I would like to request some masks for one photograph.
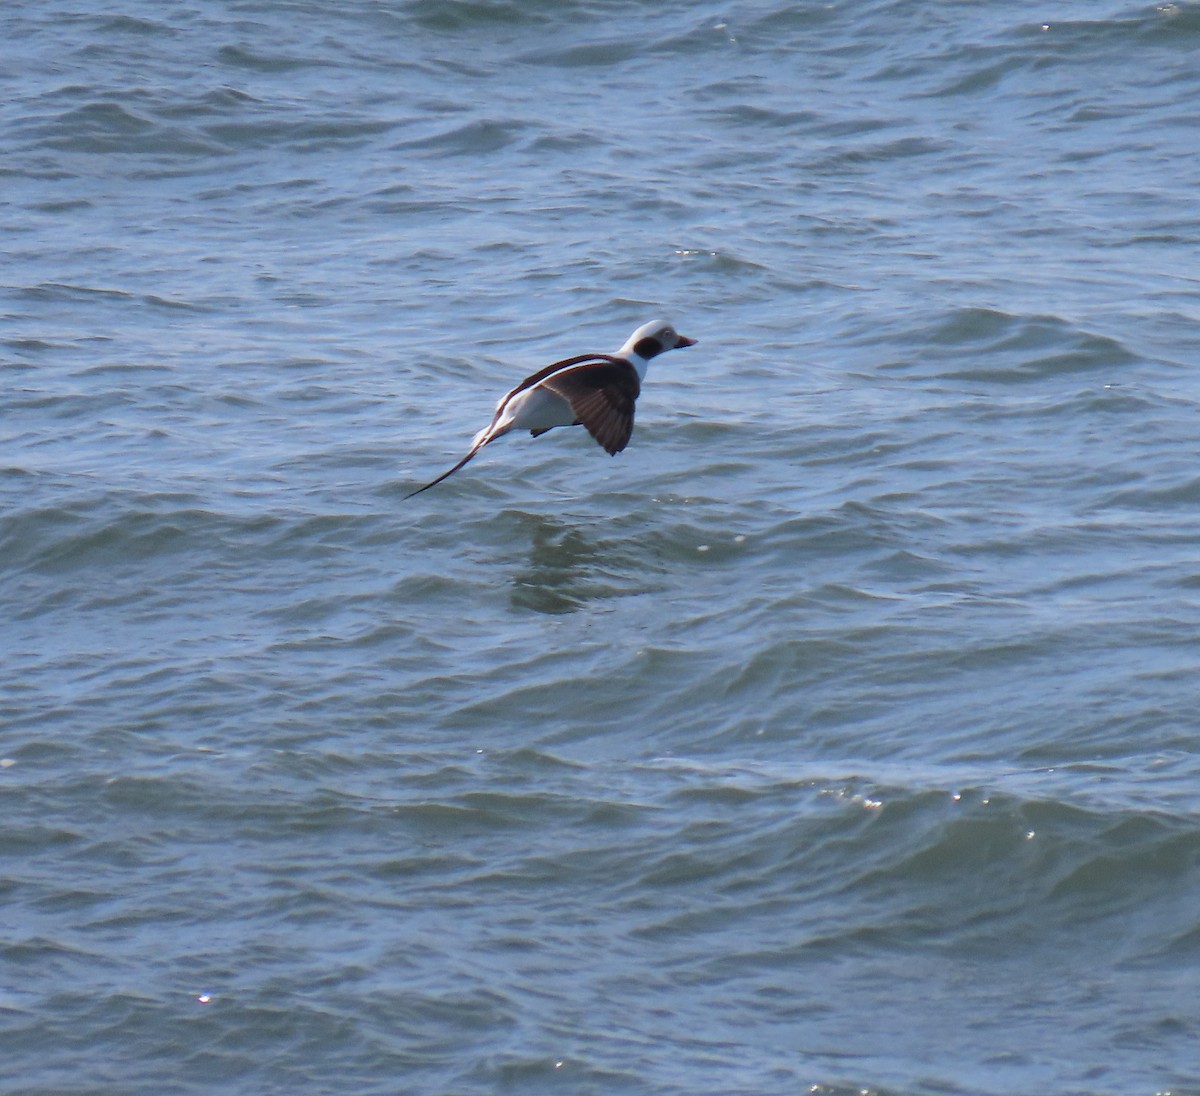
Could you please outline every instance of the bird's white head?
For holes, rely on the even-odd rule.
[[[671,324],[661,320],[655,320],[641,326],[631,335],[619,352],[621,356],[626,357],[633,363],[639,374],[643,376],[649,361],[665,351],[695,345],[697,340],[679,334]]]

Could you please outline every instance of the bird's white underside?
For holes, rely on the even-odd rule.
[[[474,439],[476,444],[488,435],[498,436],[511,430],[540,430],[572,425],[576,420],[574,411],[566,400],[545,388],[535,387],[518,394],[498,406],[497,410],[502,412],[495,424],[479,432]]]

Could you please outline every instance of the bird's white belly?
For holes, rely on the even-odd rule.
[[[538,386],[517,395],[510,401],[503,420],[513,430],[542,430],[575,424],[576,417],[568,402],[554,393]]]

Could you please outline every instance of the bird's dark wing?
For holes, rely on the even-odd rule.
[[[611,355],[603,354],[585,354],[555,362],[527,377],[507,394],[500,402],[501,407],[518,394],[544,381],[556,373],[583,364],[622,363],[624,359]]]
[[[617,358],[609,360],[595,361],[561,370],[542,380],[540,385],[567,400],[578,420],[610,455],[620,452],[627,445],[633,429],[635,402],[640,390],[640,383],[636,370],[629,362]]]

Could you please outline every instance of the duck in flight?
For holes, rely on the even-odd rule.
[[[582,425],[611,456],[625,449],[633,429],[635,404],[650,361],[665,351],[696,345],[696,340],[678,334],[668,322],[653,321],[638,328],[615,354],[585,354],[553,363],[526,378],[499,400],[490,424],[476,435],[467,454],[451,469],[404,497],[409,498],[433,487],[466,465],[483,447],[511,431],[528,429],[533,438],[559,426]]]

